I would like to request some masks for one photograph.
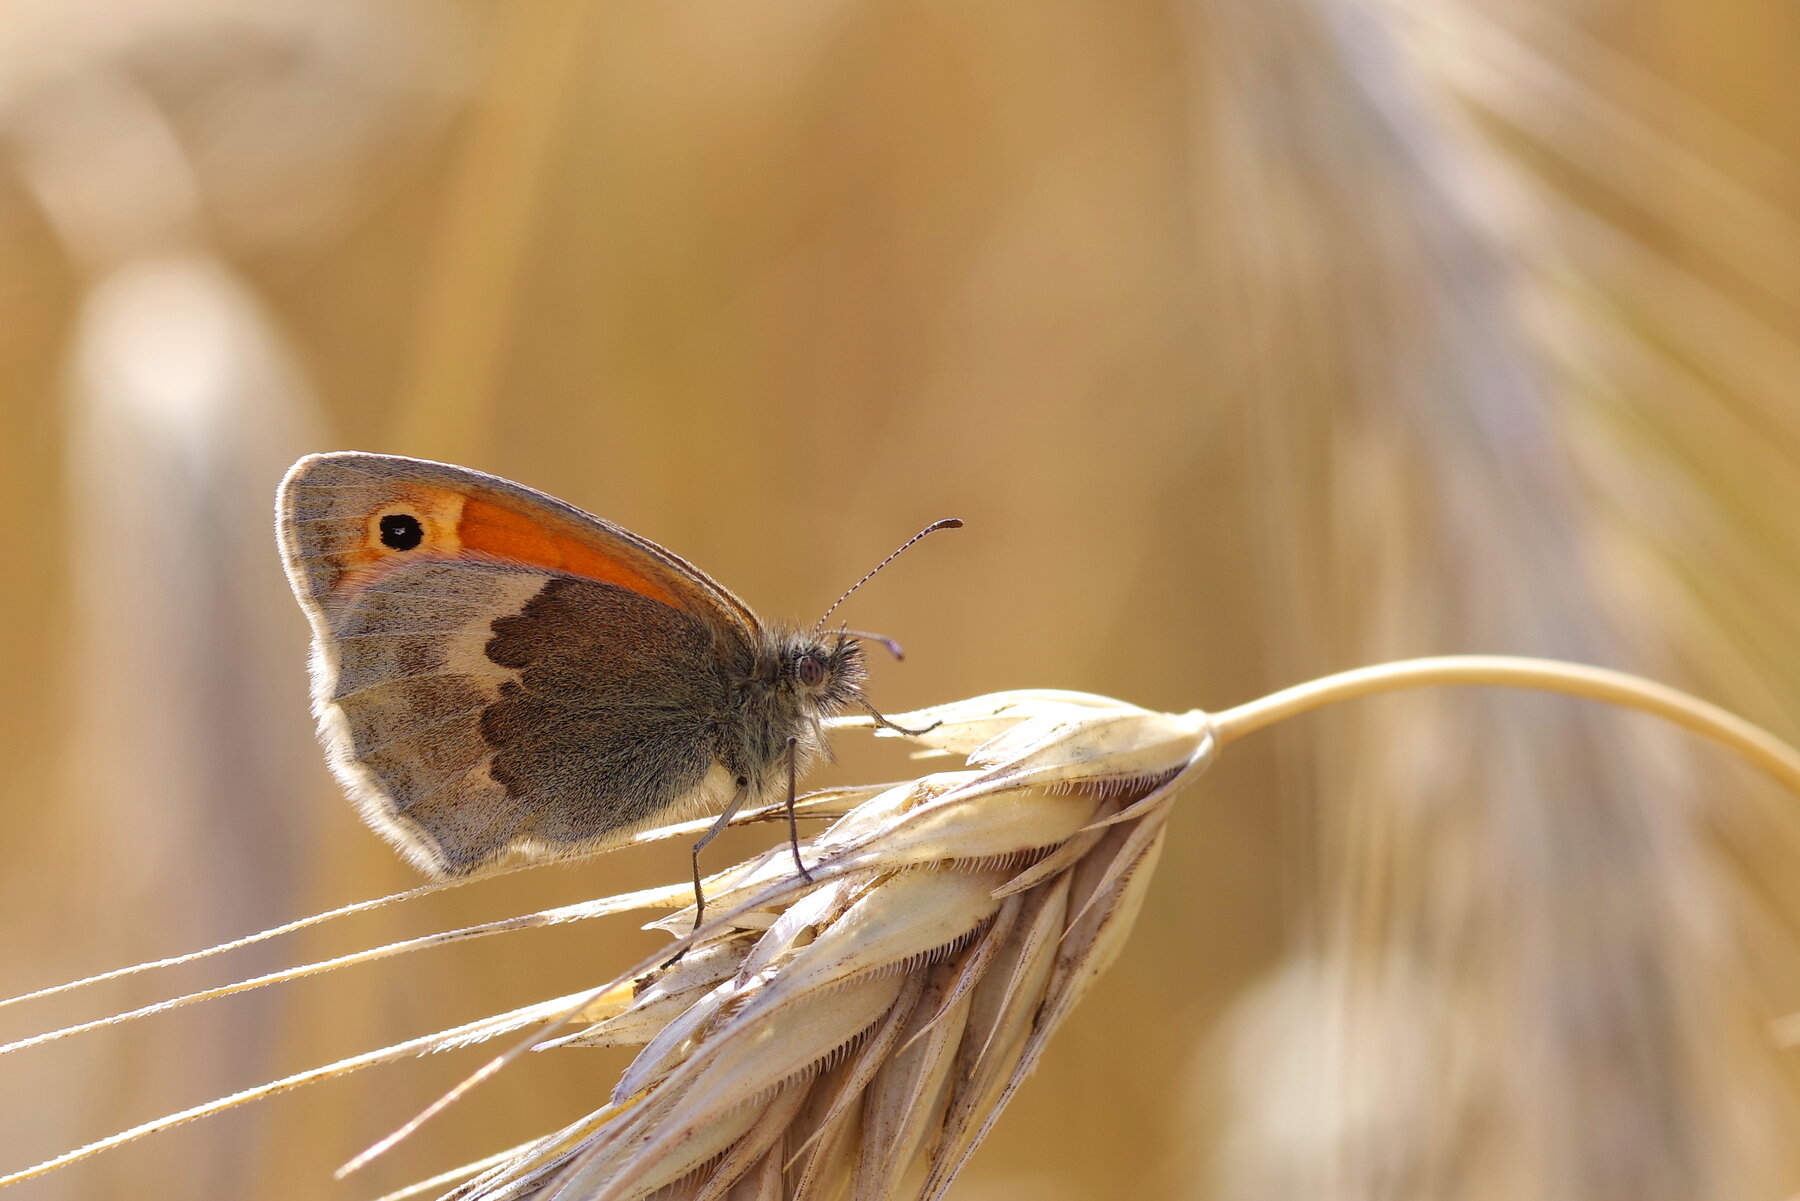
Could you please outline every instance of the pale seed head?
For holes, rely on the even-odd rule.
[[[961,755],[965,765],[868,795],[801,848],[814,881],[797,876],[784,846],[720,875],[708,892],[710,920],[681,959],[587,1005],[584,1028],[544,1046],[642,1045],[605,1107],[465,1182],[450,1197],[624,1201],[653,1194],[671,1199],[849,1197],[854,1201],[941,1196],[1081,994],[1116,956],[1143,900],[1175,785],[1210,761],[1215,741],[1204,714],[1163,715],[1088,694],[1044,691],[996,694],[898,716],[897,723],[930,730],[911,737],[925,755]],[[663,924],[685,932],[692,910]]]

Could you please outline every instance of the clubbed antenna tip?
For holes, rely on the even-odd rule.
[[[847,599],[896,558],[928,535],[940,530],[960,528],[965,524],[959,518],[947,518],[932,523],[917,533],[879,563],[848,589],[826,610],[814,627],[815,634],[822,630],[830,616]]]

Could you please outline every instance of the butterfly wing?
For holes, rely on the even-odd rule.
[[[743,670],[760,630],[752,611],[702,572],[649,541],[534,490],[465,468],[401,457],[346,452],[309,456],[292,467],[277,496],[278,535],[289,579],[313,627],[313,703],[334,769],[369,821],[421,867],[436,874],[467,874],[514,853],[564,853],[614,842],[658,818],[723,806],[734,782],[714,761],[714,718],[728,707],[731,673]]]

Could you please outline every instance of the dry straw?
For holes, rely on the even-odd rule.
[[[391,1194],[491,1201],[851,1197],[854,1201],[941,1197],[1087,989],[1118,955],[1146,896],[1176,791],[1237,737],[1327,703],[1407,687],[1448,683],[1548,689],[1650,711],[1717,741],[1800,793],[1800,754],[1753,725],[1685,694],[1620,673],[1541,660],[1465,657],[1408,661],[1329,677],[1220,713],[1162,714],[1081,692],[1027,691],[984,696],[900,716],[900,724],[933,728],[909,737],[924,757],[960,759],[960,766],[890,786],[816,794],[803,802],[803,814],[836,819],[801,847],[811,879],[795,873],[785,844],[715,876],[706,885],[712,921],[691,932],[692,907],[664,919],[682,953],[671,962],[667,949],[588,993],[559,997],[322,1067],[161,1119],[0,1180],[11,1184],[197,1117],[369,1065],[530,1032],[418,1118],[343,1167],[347,1175],[526,1050],[621,1044],[643,1049],[599,1106],[563,1129]],[[197,994],[107,1020],[109,1025],[211,997],[457,939],[680,902],[687,885],[674,885],[391,945]],[[689,836],[701,822],[652,831],[646,838]],[[8,1051],[91,1028],[89,1023],[14,1044]]]

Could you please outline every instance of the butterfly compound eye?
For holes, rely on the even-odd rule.
[[[826,668],[823,662],[814,655],[809,654],[801,656],[796,665],[796,675],[802,685],[808,687],[817,687],[824,683],[826,678]]]
[[[382,544],[390,549],[404,551],[416,548],[424,539],[425,532],[422,524],[418,518],[410,514],[401,513],[384,516],[379,520],[379,531]]]

